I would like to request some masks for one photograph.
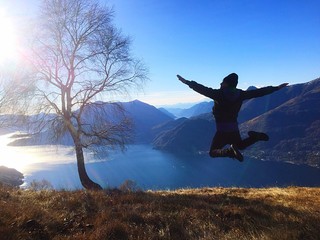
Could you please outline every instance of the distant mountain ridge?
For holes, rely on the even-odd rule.
[[[134,142],[149,143],[154,137],[152,132],[152,128],[156,126],[173,120],[173,118],[162,112],[155,107],[151,105],[142,102],[138,100],[134,100],[136,101],[121,103],[125,110],[125,114],[133,120],[134,134]]]
[[[201,102],[189,108],[184,109],[178,108],[160,108],[160,110],[164,112],[168,112],[177,118],[185,117],[188,118],[196,116],[202,114],[207,113],[212,111],[213,103],[213,101],[208,101],[210,102]]]
[[[100,110],[95,109],[88,107],[84,116],[85,120],[87,124],[94,123],[96,111],[101,111],[98,114],[112,122],[117,122],[121,121],[125,118],[129,119],[132,130],[130,133],[130,142],[134,144],[141,143],[147,144],[151,142],[155,136],[155,132],[151,129],[156,126],[173,120],[173,118],[162,112],[153,106],[142,102],[138,100],[136,100],[129,102],[124,102],[110,103],[98,102]],[[68,133],[61,136],[59,140],[53,139],[52,136],[52,128],[40,133],[41,134],[33,135],[28,138],[21,138],[19,137],[9,145],[17,146],[38,145],[49,145],[54,144],[73,145],[71,137]],[[118,108],[122,109],[120,112]]]

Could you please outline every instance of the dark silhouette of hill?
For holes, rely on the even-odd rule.
[[[291,86],[294,88],[287,91],[293,90],[300,93],[296,96],[291,98],[283,104],[253,119],[242,124],[240,128],[244,131],[251,129],[267,132],[271,140],[264,144],[257,144],[250,152],[252,156],[257,151],[261,153],[261,157],[268,158],[291,161],[297,163],[303,163],[318,166],[320,166],[320,145],[319,141],[320,137],[320,81],[318,78],[317,80],[297,86]]]
[[[179,118],[179,119],[168,121],[153,127],[152,130],[152,132],[155,137],[160,137],[157,135],[161,134],[162,135],[171,130],[176,128],[177,127],[181,124],[188,120],[188,118]]]
[[[214,122],[199,118],[189,119],[183,118],[185,119],[179,119],[173,122],[168,123],[167,125],[175,125],[175,127],[162,132],[154,139],[153,144],[156,149],[171,151],[181,154],[198,153],[199,151],[203,151],[207,149],[210,143],[214,129]]]
[[[293,98],[299,95],[304,91],[306,91],[304,84],[296,84],[298,85],[293,85],[276,92],[270,95],[265,96],[260,98],[251,99],[245,102],[244,103],[241,109],[241,111],[239,115],[238,122],[241,123],[245,122],[271,110]],[[252,87],[251,87],[247,89],[249,90],[254,88]]]
[[[24,177],[22,173],[12,168],[9,168],[4,166],[0,166],[0,185],[5,185],[13,187],[19,187],[23,182]]]

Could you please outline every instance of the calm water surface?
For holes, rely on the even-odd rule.
[[[176,156],[168,153],[152,149],[150,145],[132,145],[123,153],[119,151],[110,152],[104,157],[97,159],[91,154],[86,154],[86,167],[90,177],[104,187],[118,187],[126,180],[133,180],[140,189],[167,189],[207,187],[255,187],[288,186],[292,185],[299,186],[315,186],[320,187],[320,169],[304,166],[300,166],[284,163],[246,159],[243,163],[227,158],[212,159],[206,156],[189,158]],[[0,160],[0,165],[5,165],[13,167],[25,174],[26,185],[34,180],[40,181],[44,179],[49,181],[56,189],[76,189],[81,188],[76,166],[74,153],[71,147],[61,146],[19,147],[9,147],[4,145],[0,135],[0,144],[1,150],[7,152]]]
[[[124,181],[129,179],[135,181],[138,186],[143,189],[176,189],[176,188],[217,186],[230,187],[234,186],[241,187],[259,187],[282,186],[296,185],[297,186],[320,186],[320,170],[306,166],[298,166],[286,163],[266,162],[255,160],[247,159],[242,163],[229,159],[212,159],[208,157],[188,158],[184,157],[180,157],[154,150],[149,146],[132,146],[124,153],[112,153],[104,161],[92,162],[87,163],[87,169],[89,176],[100,184],[105,187],[116,187],[122,184]],[[51,164],[42,169],[36,167],[33,169],[39,169],[29,173],[26,177],[26,181],[46,179],[53,184],[55,188],[66,188],[68,189],[81,188],[75,162],[64,164]]]

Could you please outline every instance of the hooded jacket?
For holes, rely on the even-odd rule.
[[[227,87],[219,89],[213,89],[202,85],[194,81],[187,81],[187,85],[192,89],[197,92],[215,101],[212,111],[216,121],[217,131],[225,131],[229,132],[238,130],[238,124],[237,120],[238,114],[241,108],[243,101],[253,98],[261,97],[272,93],[278,90],[280,88],[271,86],[253,90],[248,90],[246,91],[232,87]]]

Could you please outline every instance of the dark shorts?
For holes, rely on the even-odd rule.
[[[221,149],[225,146],[229,144],[234,144],[238,149],[242,150],[255,143],[257,141],[256,140],[249,137],[245,139],[242,140],[239,131],[227,132],[217,131],[213,138],[211,145],[210,151],[211,151],[215,149]]]

